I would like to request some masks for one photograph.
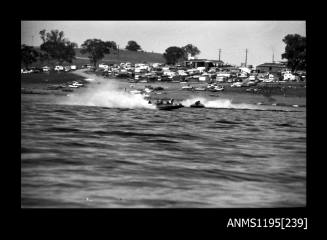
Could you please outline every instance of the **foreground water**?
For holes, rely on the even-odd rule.
[[[306,108],[277,107],[269,108],[247,107],[243,105],[235,105],[231,107],[195,109],[186,107],[172,111],[162,111],[140,107],[122,108],[95,106],[91,104],[76,104],[76,98],[70,105],[22,98],[21,112],[21,207],[178,207],[212,207],[216,208],[261,207],[301,207],[306,205]]]

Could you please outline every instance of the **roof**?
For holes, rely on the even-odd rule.
[[[224,62],[220,60],[215,60],[201,59],[192,59],[184,61],[187,62]]]
[[[263,63],[265,64],[261,64],[255,67],[278,67],[282,68],[286,67],[285,64],[277,63]]]

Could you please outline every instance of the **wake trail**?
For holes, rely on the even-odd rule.
[[[209,100],[205,98],[201,97],[194,97],[185,100],[181,102],[185,107],[188,107],[197,101],[199,101],[207,108],[217,108],[236,109],[248,109],[261,110],[265,110],[265,107],[252,104],[244,103],[231,103],[233,102],[229,99],[221,99]]]

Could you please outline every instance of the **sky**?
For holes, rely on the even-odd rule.
[[[41,43],[39,32],[43,29],[48,31],[56,29],[64,32],[66,38],[80,46],[86,39],[98,38],[104,41],[114,41],[118,44],[120,48],[125,48],[128,41],[133,40],[137,42],[145,52],[152,52],[164,53],[167,48],[173,46],[181,47],[187,44],[194,44],[201,52],[197,57],[213,60],[218,60],[219,56],[219,49],[221,49],[221,54],[220,58],[226,63],[238,65],[245,61],[246,49],[248,50],[247,55],[247,63],[255,66],[267,62],[271,62],[274,54],[274,61],[281,61],[281,55],[285,49],[285,43],[281,40],[288,34],[299,34],[306,37],[306,25],[305,21],[21,21],[21,43],[38,47]]]

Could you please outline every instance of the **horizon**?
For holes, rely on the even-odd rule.
[[[272,62],[274,54],[274,62],[285,61],[281,56],[285,49],[285,45],[282,40],[287,34],[298,34],[302,36],[306,36],[306,25],[305,21],[21,21],[21,44],[39,47],[42,42],[39,33],[43,28],[48,31],[57,29],[64,32],[64,36],[72,42],[77,43],[79,48],[86,39],[98,38],[104,41],[115,41],[120,49],[124,49],[130,39],[137,42],[145,52],[151,52],[163,54],[166,48],[173,46],[182,47],[189,43],[199,48],[201,52],[196,58],[202,59],[219,60],[219,49],[221,49],[221,55],[220,59],[226,63],[233,65],[239,65],[245,62],[246,49],[248,49],[247,56],[247,64],[255,66],[268,62]]]

